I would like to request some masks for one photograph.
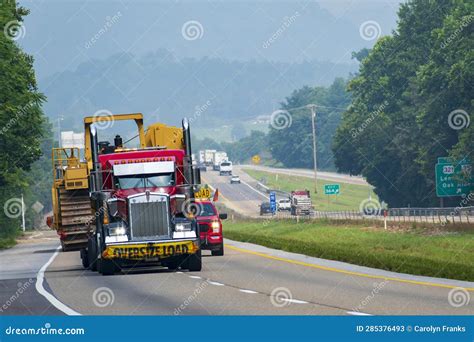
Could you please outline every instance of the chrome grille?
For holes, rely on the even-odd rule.
[[[161,194],[150,194],[136,195],[132,196],[129,200],[129,218],[131,230],[131,236],[132,240],[143,239],[148,240],[170,238],[169,209],[169,205],[168,196]]]

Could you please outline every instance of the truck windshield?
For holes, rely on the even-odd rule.
[[[227,162],[223,162],[225,163],[221,163],[221,166],[227,167],[225,166],[230,166],[231,164]]]
[[[146,188],[150,188],[166,186],[173,186],[175,183],[174,177],[174,173],[160,173],[158,174],[134,175],[130,175],[115,177],[115,187],[118,189]]]

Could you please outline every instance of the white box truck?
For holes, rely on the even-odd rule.
[[[217,150],[205,150],[204,153],[204,162],[207,166],[211,166],[213,163],[213,156],[216,151]]]
[[[212,162],[214,172],[215,171],[219,171],[220,165],[222,162],[228,160],[227,153],[223,151],[217,151],[213,153],[213,157]]]

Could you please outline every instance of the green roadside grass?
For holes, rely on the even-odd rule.
[[[333,184],[336,182],[321,180],[318,181],[318,193],[314,194],[314,183],[313,179],[306,177],[291,176],[247,169],[243,170],[253,178],[257,180],[265,179],[267,187],[288,192],[297,189],[307,189],[311,191],[312,201],[316,210],[326,211],[349,210],[354,210],[359,211],[359,207],[361,202],[369,198],[370,195],[372,199],[378,199],[370,186],[349,184],[340,182],[340,195],[324,195],[324,184]]]
[[[0,250],[10,248],[17,244],[15,238],[11,237],[0,237]]]
[[[276,249],[293,252],[315,257],[346,262],[353,264],[409,274],[463,280],[474,281],[474,232],[445,232],[434,234],[429,228],[413,230],[396,231],[374,228],[364,224],[342,223],[337,223],[325,221],[280,221],[245,220],[232,222],[228,220],[224,226],[225,237],[234,240],[253,243]]]

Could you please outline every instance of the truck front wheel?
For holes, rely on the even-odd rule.
[[[94,236],[90,237],[89,237],[88,241],[87,254],[89,269],[92,271],[97,271],[97,248]]]
[[[110,260],[101,258],[99,261],[98,267],[99,271],[102,275],[113,275],[118,269],[117,265],[115,264],[114,260]]]
[[[197,253],[189,255],[189,256],[186,261],[186,267],[189,271],[196,272],[201,271],[202,267],[202,260],[201,255],[201,251],[200,249]]]

